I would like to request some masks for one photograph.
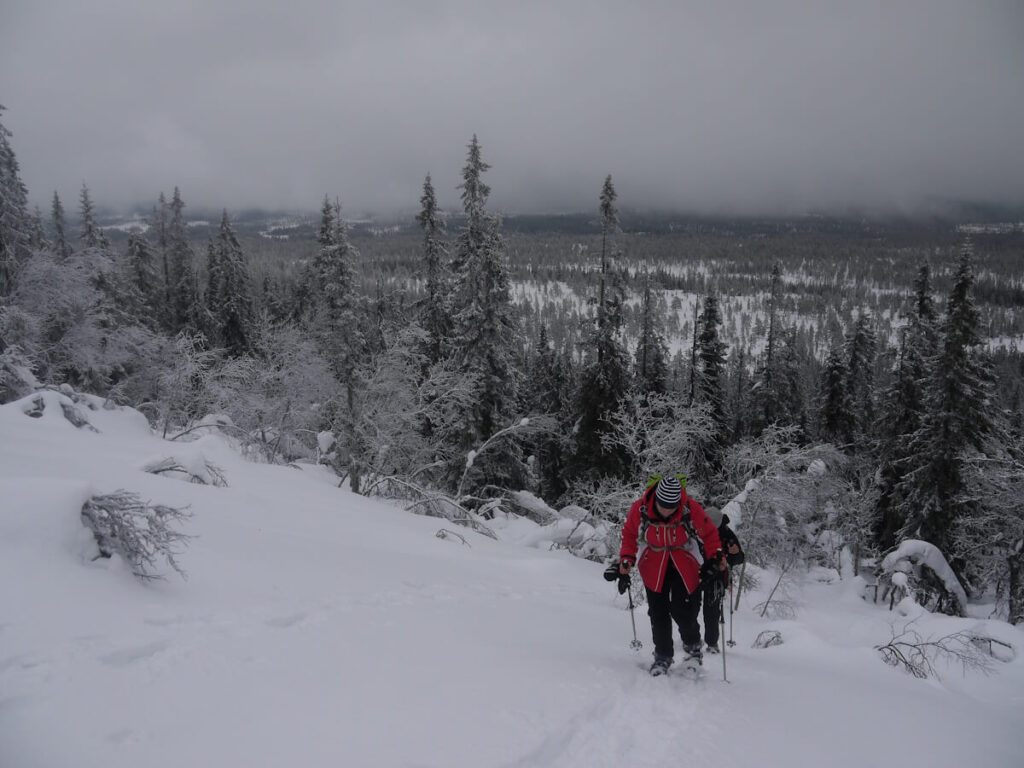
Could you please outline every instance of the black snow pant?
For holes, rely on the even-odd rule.
[[[684,648],[688,651],[699,651],[701,646],[700,631],[698,616],[700,608],[700,589],[690,595],[681,576],[670,560],[661,592],[655,592],[647,588],[648,612],[650,618],[656,658],[671,660],[674,656],[673,631],[673,620],[678,627]]]
[[[725,587],[720,579],[715,578],[703,581],[700,590],[703,594],[704,639],[709,646],[716,645],[719,640],[719,631]]]

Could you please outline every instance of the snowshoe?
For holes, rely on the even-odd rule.
[[[672,659],[660,658],[656,658],[650,668],[650,672],[651,676],[659,676],[667,674],[672,663]]]
[[[681,664],[681,668],[688,676],[695,677],[699,675],[702,665],[703,658],[700,647],[687,651],[685,656]]]

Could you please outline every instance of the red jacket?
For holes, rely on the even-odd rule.
[[[713,559],[721,553],[721,544],[718,531],[699,504],[692,500],[683,491],[680,506],[670,518],[662,518],[654,506],[655,485],[632,504],[623,527],[620,560],[636,563],[645,586],[656,593],[662,591],[669,557],[682,577],[688,591],[692,594],[700,584],[701,554],[696,542],[690,541],[683,519],[683,510],[688,507],[693,530],[701,540],[707,559]],[[643,522],[643,541],[639,541]],[[642,544],[642,550],[637,561],[638,549]]]

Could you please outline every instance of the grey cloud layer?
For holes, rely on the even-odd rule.
[[[443,204],[454,205],[465,145],[475,131],[483,144],[495,206],[509,210],[592,209],[605,173],[613,173],[624,205],[705,210],[790,212],[851,205],[914,209],[952,198],[1024,203],[1024,7],[1019,3],[680,3],[676,2],[360,3],[302,0],[285,4],[202,2],[160,5],[133,1],[6,0],[0,27],[0,104],[33,199],[46,200],[55,188],[72,199],[84,179],[102,204],[148,201],[177,184],[193,206],[315,206],[325,193],[339,196],[350,211],[415,208],[424,175],[431,171]]]

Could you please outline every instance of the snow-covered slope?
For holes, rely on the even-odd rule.
[[[861,600],[858,580],[806,586],[794,621],[762,621],[749,608],[764,596],[745,596],[734,629],[738,645],[727,656],[729,684],[723,683],[720,659],[711,657],[701,681],[647,676],[651,631],[642,610],[635,616],[645,648],[639,656],[628,650],[632,632],[625,602],[601,576],[601,566],[558,551],[523,545],[526,520],[507,527],[509,541],[496,541],[458,529],[468,543],[435,535],[446,524],[340,490],[322,470],[249,464],[216,436],[187,445],[153,437],[137,412],[103,410],[95,400],[77,404],[98,432],[75,428],[63,415],[64,396],[46,392],[41,416],[31,419],[29,400],[0,407],[0,764],[3,768],[343,766],[762,766],[1019,766],[1024,747],[1024,661],[997,662],[989,677],[948,670],[941,680],[918,680],[883,664],[873,646],[890,638],[890,621],[904,618]],[[122,488],[161,504],[191,507],[185,532],[195,537],[179,561],[189,577],[141,583],[119,559],[93,560],[97,548],[79,518],[88,496]],[[916,626],[925,635],[978,627],[1020,648],[1023,634],[1000,623],[921,617]],[[168,456],[187,467],[219,466],[228,486],[196,485],[172,474],[151,475],[142,468]],[[781,630],[786,643],[763,651],[750,647],[759,631]]]

